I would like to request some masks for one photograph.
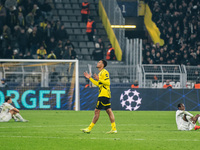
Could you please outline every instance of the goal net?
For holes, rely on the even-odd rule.
[[[65,110],[80,110],[79,97],[79,73],[78,60],[0,60],[1,64],[0,65],[0,74],[1,82],[0,87],[1,85],[0,92],[0,103],[1,105],[4,101],[5,96],[11,96],[13,101],[14,106],[19,109],[42,109]]]

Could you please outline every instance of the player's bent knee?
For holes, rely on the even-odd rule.
[[[11,115],[15,114],[15,111],[14,110],[10,110],[9,112]]]
[[[95,110],[95,114],[99,114],[100,112],[100,110],[96,109]]]
[[[198,114],[194,117],[197,118],[199,118],[200,116],[200,114]]]
[[[111,108],[109,108],[105,111],[108,113],[111,113],[112,112]]]

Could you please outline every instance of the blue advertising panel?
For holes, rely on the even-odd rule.
[[[200,90],[192,89],[139,89],[117,88],[111,88],[112,95],[111,102],[113,111],[114,110],[125,110],[129,111],[148,110],[167,110],[165,111],[173,110],[177,110],[177,104],[179,103],[183,103],[186,105],[186,109],[189,111],[199,111],[200,109],[200,104],[199,100]],[[88,88],[86,89],[82,89],[80,95],[81,93],[81,110],[94,110],[94,109],[96,105],[98,93],[98,89],[96,88]]]
[[[144,110],[164,110],[168,111],[173,110],[171,111],[177,110],[177,103],[184,103],[188,111],[200,111],[200,99],[199,101],[200,90],[194,89],[145,89],[115,88],[111,88],[112,95],[111,102],[112,109],[115,110],[137,111]],[[74,106],[74,90],[70,91],[70,87],[64,88],[43,88],[39,87],[31,89],[21,87],[21,88],[17,87],[16,89],[10,89],[0,88],[0,105],[4,103],[5,96],[11,96],[13,101],[13,106],[19,109],[34,109],[57,110],[73,110]],[[98,94],[98,88],[84,88],[82,85],[80,88],[80,110],[94,110],[97,102]]]
[[[73,109],[74,102],[73,99],[74,96],[73,95],[71,96],[69,90],[70,88],[57,89],[55,88],[37,88],[33,89],[21,88],[18,87],[17,89],[12,89],[14,90],[2,88],[0,90],[0,104],[1,106],[4,102],[5,96],[11,96],[12,98],[13,103],[12,105],[17,108],[20,109],[45,109],[65,110],[69,110]]]

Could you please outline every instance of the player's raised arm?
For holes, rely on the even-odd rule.
[[[84,72],[84,76],[88,79],[91,78],[91,73],[89,74],[86,72]]]
[[[87,72],[84,72],[84,76],[91,81],[94,85],[98,86],[98,81],[94,80],[91,76],[91,72],[89,75]]]
[[[187,111],[183,111],[183,113],[191,117],[193,117],[193,115]]]

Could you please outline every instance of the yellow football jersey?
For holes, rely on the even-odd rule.
[[[98,76],[99,76],[99,80],[97,81],[92,78],[89,79],[92,83],[99,87],[99,93],[98,97],[104,97],[111,98],[110,86],[110,82],[109,73],[106,69],[102,69],[99,73]]]

